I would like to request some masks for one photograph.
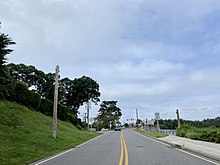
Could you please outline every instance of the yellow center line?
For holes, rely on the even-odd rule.
[[[120,136],[121,146],[121,153],[120,158],[119,165],[122,165],[123,161],[123,150],[124,152],[123,144],[122,135],[123,137],[122,132]]]
[[[125,161],[124,165],[128,165],[128,152],[125,141],[123,135],[123,131],[120,136],[121,146],[121,152],[119,164],[120,165],[124,164],[123,163],[123,159],[124,153],[125,150]]]
[[[125,152],[125,165],[128,165],[128,152],[124,138],[123,136],[123,141]]]

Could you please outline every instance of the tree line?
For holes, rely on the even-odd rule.
[[[60,103],[71,109],[71,111],[75,114],[77,113],[79,108],[84,102],[91,101],[95,103],[95,104],[101,100],[99,98],[101,94],[99,91],[99,85],[96,81],[91,78],[86,76],[82,76],[82,77],[71,80],[70,79],[66,77],[62,79],[59,80],[59,92],[58,99],[59,103]],[[53,101],[54,97],[54,87],[55,81],[54,76],[55,78],[55,73],[48,73],[46,74],[42,71],[37,69],[33,66],[27,66],[23,64],[13,64],[13,63],[7,65],[7,71],[12,78],[17,81],[21,81],[25,83],[29,89],[30,88],[36,93],[40,94],[42,98],[47,99],[51,101]]]
[[[192,126],[198,128],[220,128],[220,117],[217,117],[213,119],[205,119],[201,121],[197,120],[194,121],[190,120],[185,120],[181,119],[181,124],[184,124]],[[160,128],[163,129],[176,129],[177,127],[177,120],[175,119],[161,119],[159,120]]]

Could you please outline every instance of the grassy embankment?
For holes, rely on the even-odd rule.
[[[148,131],[137,129],[135,130],[143,135],[148,136],[154,138],[160,138],[168,136],[167,134],[160,133]]]
[[[38,112],[32,111],[25,107],[14,103],[4,101],[0,101],[0,161],[2,165],[6,164],[17,165],[22,164],[26,164],[38,160],[66,149],[71,148],[92,138],[99,135],[98,133],[92,133],[85,131],[81,131],[71,124],[71,123],[58,120],[57,133],[57,139],[53,139],[51,130],[52,118],[42,114]]]

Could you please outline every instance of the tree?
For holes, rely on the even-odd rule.
[[[37,69],[33,66],[28,66],[24,64],[16,64],[10,63],[12,64],[8,64],[7,67],[8,72],[15,80],[25,82],[29,89],[31,86],[33,90],[41,95],[42,97],[52,101],[53,100],[54,84],[54,79],[55,75],[54,73],[50,73],[46,74],[42,71]]]
[[[11,80],[9,76],[8,76],[6,72],[6,68],[4,64],[5,64],[7,59],[6,56],[6,55],[10,54],[13,50],[7,47],[16,43],[9,37],[9,36],[5,34],[0,32],[0,99],[5,98],[9,93],[8,89],[11,84]],[[1,21],[0,23],[0,29],[1,27]]]
[[[7,58],[6,60],[6,55],[10,54],[13,50],[7,47],[16,43],[13,41],[12,40],[9,36],[5,34],[0,32],[0,75],[1,75],[5,74],[5,70],[4,63],[5,65]],[[1,22],[0,24],[1,25]],[[0,27],[1,29],[1,26]]]
[[[63,87],[65,88],[66,97],[65,99],[63,98],[66,102],[66,106],[70,107],[73,111],[73,112],[77,112],[80,106],[84,104],[83,103],[90,101],[94,102],[96,105],[100,100],[99,98],[101,94],[99,91],[99,85],[96,81],[91,78],[86,76],[82,76],[81,78],[77,78],[69,82],[68,81],[70,80],[66,80],[67,84],[67,87]]]
[[[102,128],[109,128],[110,121],[114,126],[117,123],[120,118],[122,114],[121,111],[122,110],[118,107],[117,106],[117,101],[103,101],[100,106],[99,113],[97,117],[97,119],[100,124]]]
[[[49,73],[45,75],[42,87],[41,95],[45,98],[49,100],[53,101],[54,97],[54,91],[55,85],[54,87],[55,83],[55,73]]]
[[[59,97],[58,99],[60,103],[67,106],[67,98],[68,92],[70,88],[72,81],[68,78],[67,77],[62,79],[61,79],[59,83],[59,93],[58,97]]]
[[[45,76],[45,74],[41,71],[38,70],[33,66],[32,65],[28,66],[24,64],[15,64],[11,63],[7,65],[7,69],[9,74],[16,80],[20,81],[25,82],[28,87],[32,87],[34,86],[37,90],[42,83],[43,85],[43,80]]]
[[[79,108],[84,102],[91,101],[95,103],[99,101],[100,94],[99,89],[99,84],[91,78],[90,77],[82,76],[81,78],[77,78],[73,80],[71,80],[68,78],[61,79],[59,83],[59,98],[58,98],[60,103],[72,109],[73,114],[76,114]],[[28,66],[24,64],[13,64],[13,63],[7,65],[7,69],[9,74],[16,80],[20,81],[25,82],[28,87],[35,91],[35,92],[40,94],[42,98],[45,98],[51,101],[53,101],[54,96],[54,92],[55,74],[53,73],[48,73],[46,74],[42,71],[37,69],[33,66]]]

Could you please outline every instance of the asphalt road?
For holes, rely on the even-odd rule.
[[[211,163],[206,161],[192,156],[167,145],[162,144],[141,135],[132,130],[127,129],[120,132],[109,132],[79,147],[59,156],[43,162],[38,162],[38,164],[45,165],[129,165],[191,165],[214,165]]]

